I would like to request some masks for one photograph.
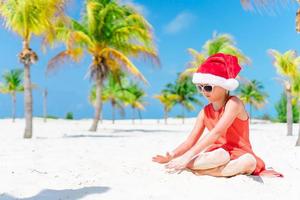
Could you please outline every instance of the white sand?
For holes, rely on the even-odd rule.
[[[157,124],[156,120],[143,120],[142,124],[137,120],[135,126],[129,121],[118,121],[113,126],[110,121],[104,121],[97,133],[86,132],[92,120],[79,120],[75,121],[59,120],[48,120],[47,124],[40,119],[34,119],[34,137],[29,140],[22,139],[23,133],[24,121],[20,119],[13,124],[10,119],[1,119],[0,126],[0,199],[9,200],[14,199],[31,200],[35,199],[48,200],[64,199],[127,200],[169,200],[213,199],[232,200],[236,199],[249,200],[264,200],[268,199],[275,200],[300,200],[300,147],[295,148],[296,136],[289,137],[285,136],[285,124],[257,123],[251,125],[251,139],[254,150],[258,156],[262,157],[266,164],[283,173],[286,178],[272,178],[245,176],[239,176],[231,178],[218,178],[206,176],[196,176],[188,172],[183,172],[179,174],[168,174],[164,172],[164,166],[150,161],[153,155],[171,150],[187,136],[192,128],[195,119],[188,119],[183,126],[179,120],[171,120],[169,125]],[[298,128],[295,123],[295,134]]]

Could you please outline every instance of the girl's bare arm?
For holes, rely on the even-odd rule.
[[[188,153],[192,157],[198,154],[204,150],[209,146],[215,142],[221,135],[223,133],[224,133],[233,122],[235,118],[236,118],[243,108],[243,104],[242,103],[239,99],[235,97],[236,98],[232,98],[227,102],[224,113],[216,125],[210,132],[210,133],[206,135],[193,146]]]
[[[204,123],[204,110],[201,110],[198,115],[196,122],[192,131],[187,138],[187,139],[171,152],[170,153],[173,158],[175,158],[183,154],[193,147],[201,136],[202,135],[205,128]]]

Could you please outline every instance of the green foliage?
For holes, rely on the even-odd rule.
[[[300,104],[300,69],[299,67],[299,71],[297,75],[293,78],[292,83],[292,94],[295,98],[296,101],[299,101]]]
[[[280,53],[279,51],[272,49],[270,49],[269,52],[273,58],[273,64],[277,70],[277,73],[282,76],[289,78],[287,79],[292,79],[296,77],[298,74],[298,67],[300,64],[300,56],[297,55],[296,51],[292,50],[289,50],[283,53]]]
[[[59,117],[57,116],[51,115],[47,115],[46,118],[49,119],[59,119]],[[44,116],[39,115],[35,117],[41,118],[44,118]]]
[[[145,109],[144,104],[145,106],[144,98],[146,95],[145,91],[141,88],[140,87],[138,84],[131,82],[125,89],[127,94],[125,97],[125,104],[129,104],[132,108],[136,108],[142,110],[144,110]]]
[[[233,37],[229,34],[217,34],[216,32],[214,33],[213,34],[213,38],[209,40],[205,43],[203,47],[203,51],[205,55],[210,56],[217,53],[222,53],[229,54],[233,55],[237,57],[240,63],[244,63],[246,64],[250,63],[250,59],[245,56],[242,52],[241,50],[236,47],[236,43]]]
[[[60,53],[51,60],[48,65],[48,70],[56,68],[61,61],[65,59],[70,58],[75,61],[79,60],[85,49],[93,58],[89,70],[89,75],[93,80],[100,75],[104,80],[110,72],[116,72],[116,70],[127,70],[142,80],[147,82],[136,66],[130,60],[128,56],[138,57],[143,56],[146,58],[151,58],[157,62],[157,53],[153,43],[152,30],[151,26],[142,15],[135,11],[133,7],[126,5],[120,5],[118,1],[114,0],[87,0],[84,9],[80,22],[70,18],[70,24],[61,23],[56,30],[56,40],[64,42],[66,46],[66,50]]]
[[[246,104],[249,104],[250,106],[250,116],[251,118],[252,106],[253,106],[257,109],[258,109],[262,107],[267,103],[266,99],[268,96],[268,95],[264,90],[262,83],[256,80],[253,80],[246,84],[242,84],[241,87],[239,87],[237,91],[241,100]]]
[[[190,76],[197,71],[198,67],[210,56],[217,53],[221,53],[230,54],[236,56],[237,56],[238,59],[240,64],[247,64],[251,63],[251,61],[238,47],[237,49],[236,43],[233,37],[229,34],[221,34],[213,33],[213,37],[209,40],[208,39],[202,47],[202,49],[199,53],[196,49],[188,48],[188,53],[192,56],[192,60],[188,62],[187,66],[189,67],[181,74],[182,77],[189,76]]]
[[[24,87],[22,81],[23,70],[21,69],[13,69],[9,71],[4,73],[2,77],[4,80],[4,84],[1,84],[0,87],[0,92],[3,93],[24,92]]]
[[[123,116],[125,115],[124,106],[125,103],[128,95],[130,95],[127,90],[128,84],[126,75],[120,71],[118,73],[114,73],[114,75],[111,71],[108,75],[107,79],[105,82],[102,92],[102,102],[109,102],[114,106],[120,111],[120,115]],[[97,86],[93,85],[90,91],[89,100],[90,103],[94,106],[95,106],[96,98],[96,87]]]
[[[156,95],[153,97],[159,100],[162,105],[163,103],[164,109],[165,112],[169,112],[175,105],[178,99],[179,99],[178,95],[174,94],[170,94],[170,93],[165,91],[161,91],[161,93],[157,95]]]
[[[277,110],[277,120],[280,122],[286,122],[286,109],[287,99],[285,94],[283,93],[279,101],[275,106],[276,112]],[[294,102],[292,105],[293,121],[294,123],[298,122],[299,118],[299,114],[300,110]]]
[[[71,112],[67,112],[65,118],[65,119],[72,120],[74,119],[73,113]]]
[[[121,116],[125,116],[125,112],[124,108],[126,105],[130,105],[133,108],[144,110],[144,104],[145,106],[144,98],[146,95],[145,91],[141,88],[140,88],[138,84],[131,82],[128,81],[128,78],[125,73],[124,73],[120,71],[118,73],[114,73],[110,72],[104,85],[102,93],[102,101],[105,102],[109,102],[117,108],[120,112]],[[96,98],[96,88],[97,87],[93,86],[90,91],[89,98],[89,102],[93,105],[95,104]]]
[[[186,77],[181,78],[179,73],[174,85],[173,83],[169,83],[166,85],[166,89],[165,89],[161,92],[172,94],[177,96],[179,98],[174,98],[174,100],[175,104],[179,104],[181,105],[188,110],[191,111],[195,109],[193,105],[193,103],[195,104],[202,105],[202,103],[194,96],[199,93],[198,92],[195,86],[192,82],[191,77],[186,76]]]
[[[40,35],[52,29],[53,30],[54,23],[59,17],[63,17],[64,13],[63,11],[66,0],[23,0],[21,1],[11,0],[0,1],[0,15],[4,20],[5,25],[7,29],[10,29],[19,34],[24,40],[29,41],[32,34]]]
[[[47,117],[45,118],[52,119],[59,119],[59,117],[52,115],[47,115]]]

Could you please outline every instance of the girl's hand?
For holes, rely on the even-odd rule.
[[[174,159],[165,165],[166,170],[172,172],[181,171],[185,168],[192,159],[193,157],[192,155],[188,153],[189,154],[185,154],[175,159]]]
[[[167,163],[173,159],[173,156],[168,152],[167,151],[165,156],[161,155],[157,155],[154,157],[152,157],[152,161],[155,162],[161,163],[162,164]]]

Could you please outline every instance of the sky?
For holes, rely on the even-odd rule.
[[[298,6],[295,2],[284,5],[274,6],[272,11],[245,11],[238,0],[234,1],[222,0],[217,1],[205,0],[127,0],[122,2],[136,7],[153,26],[154,41],[158,50],[161,66],[155,66],[149,61],[131,59],[150,83],[149,85],[141,85],[147,93],[145,100],[147,103],[146,108],[142,113],[142,118],[163,118],[163,107],[153,96],[161,91],[167,83],[175,81],[178,72],[183,72],[191,58],[187,51],[188,47],[200,51],[205,42],[211,38],[214,32],[231,34],[236,42],[236,46],[247,56],[252,60],[251,65],[243,67],[240,75],[251,80],[255,79],[261,81],[269,95],[268,102],[264,108],[253,113],[257,117],[267,114],[276,117],[275,103],[279,101],[283,88],[276,79],[278,75],[273,65],[271,56],[267,53],[268,49],[275,49],[282,53],[291,49],[299,52],[300,42],[300,37],[295,30],[295,14]],[[67,112],[73,112],[75,119],[90,118],[94,116],[94,111],[88,100],[88,96],[92,83],[89,79],[85,77],[91,58],[87,53],[79,63],[66,62],[56,72],[46,76],[45,72],[48,61],[58,53],[64,49],[62,44],[58,44],[53,48],[47,48],[46,53],[41,50],[41,38],[34,37],[30,45],[39,57],[39,61],[31,67],[31,81],[39,86],[33,92],[33,116],[42,116],[43,110],[43,97],[42,92],[44,88],[48,88],[48,115],[60,117],[65,117]],[[16,57],[22,48],[22,42],[20,37],[11,31],[5,29],[1,20],[0,29],[0,75],[11,69],[23,67]],[[6,118],[11,116],[11,99],[9,95],[0,94],[0,118]],[[67,7],[67,14],[78,20],[83,7],[83,1],[73,0]],[[23,94],[17,94],[17,117],[23,117]],[[111,119],[111,107],[108,103],[104,105],[103,113],[104,119]],[[176,105],[170,113],[171,118],[181,114],[181,107]],[[189,117],[195,117],[203,106],[196,106],[194,111],[185,114]],[[125,118],[131,118],[132,112],[130,108],[126,108]],[[199,95],[199,99],[205,104],[209,103]],[[117,119],[122,117],[117,113]],[[0,77],[0,82],[4,81]]]

